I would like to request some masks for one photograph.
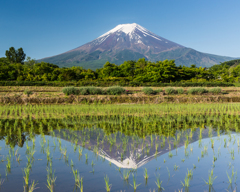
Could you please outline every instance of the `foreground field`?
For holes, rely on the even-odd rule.
[[[240,158],[240,139],[239,130],[240,120],[239,116],[240,104],[175,104],[169,104],[101,105],[103,104],[89,105],[8,105],[0,106],[0,153],[1,157],[0,180],[0,186],[2,191],[57,191],[61,192],[68,191],[142,191],[187,191],[233,191],[240,184],[240,180],[236,173],[240,168],[239,162]]]

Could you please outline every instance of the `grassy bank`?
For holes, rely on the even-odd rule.
[[[240,88],[234,87],[221,87],[221,93],[213,93],[208,91],[213,88],[204,88],[208,92],[201,94],[190,94],[189,90],[197,88],[180,88],[184,92],[177,92],[173,94],[168,94],[166,90],[170,88],[162,87],[151,87],[156,92],[153,94],[146,94],[143,92],[144,88],[142,87],[124,87],[125,90],[127,90],[124,94],[118,95],[108,95],[107,93],[104,95],[70,95],[66,96],[62,91],[63,87],[25,87],[9,86],[0,87],[0,104],[4,105],[9,104],[13,105],[16,104],[69,104],[149,104],[172,103],[209,103],[240,102]],[[31,94],[25,94],[27,89]],[[176,92],[179,88],[173,87]],[[108,88],[101,88],[102,90],[106,90]],[[157,91],[162,90],[159,92]]]

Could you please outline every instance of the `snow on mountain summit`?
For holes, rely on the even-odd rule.
[[[130,36],[130,40],[131,39],[133,38],[133,34],[136,34],[138,30],[140,32],[145,36],[150,36],[156,39],[161,41],[161,39],[156,35],[151,32],[145,28],[135,23],[131,23],[133,24],[122,24],[118,25],[114,28],[104,34],[99,37],[98,38],[98,39],[104,37],[108,36],[114,33],[121,33],[121,32],[125,33],[125,34]],[[140,36],[139,38],[141,38]]]

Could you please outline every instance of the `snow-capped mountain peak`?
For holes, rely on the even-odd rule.
[[[134,31],[138,26],[141,27],[141,26],[135,23],[131,23],[133,24],[120,24],[118,25],[114,28],[104,34],[99,37],[99,38],[102,37],[103,37],[110,34],[117,32],[123,32],[127,34],[134,32]]]
[[[135,23],[131,23],[133,24],[122,24],[118,25],[114,28],[104,34],[99,37],[98,38],[98,39],[101,38],[108,36],[114,33],[116,33],[120,34],[121,32],[125,33],[125,34],[130,36],[130,40],[131,39],[133,38],[133,34],[136,34],[137,32],[137,31],[142,33],[145,37],[148,36],[150,36],[156,39],[161,41],[161,39],[156,35],[151,32],[145,28]],[[138,39],[142,37],[138,36],[139,37]]]

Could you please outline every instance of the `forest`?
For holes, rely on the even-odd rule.
[[[152,62],[142,58],[136,61],[131,60],[123,62],[120,66],[113,63],[107,62],[103,65],[103,67],[94,71],[90,69],[84,69],[80,67],[61,68],[54,64],[43,62],[39,62],[29,57],[25,60],[25,54],[20,48],[17,53],[15,49],[10,48],[6,53],[6,57],[0,58],[0,81],[10,81],[47,82],[56,81],[54,82],[73,81],[77,82],[80,81],[120,81],[144,83],[148,82],[155,83],[189,82],[225,82],[234,83],[239,82],[240,74],[240,66],[238,60],[234,60],[215,65],[209,68],[197,67],[194,64],[189,67],[183,66],[176,66],[174,60],[168,60]],[[11,56],[10,51],[15,52],[15,57]]]

